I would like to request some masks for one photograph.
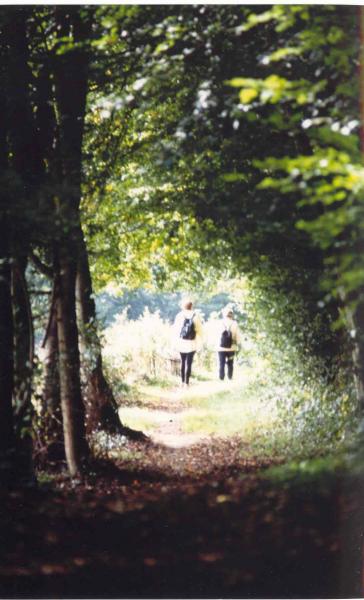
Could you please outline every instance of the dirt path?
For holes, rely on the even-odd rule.
[[[264,477],[262,462],[257,462],[242,439],[192,438],[181,429],[182,416],[188,407],[183,394],[166,392],[166,396],[153,404],[157,425],[148,443],[117,438],[113,441],[109,455],[115,458],[100,464],[80,482],[71,482],[63,473],[48,479],[38,489],[1,491],[0,530],[0,596],[8,598],[265,598],[320,598],[361,597],[362,502],[358,482],[337,477],[308,481],[273,481]]]
[[[199,443],[207,438],[204,435],[196,433],[184,433],[181,427],[181,421],[186,414],[187,411],[180,411],[182,412],[173,416],[169,415],[164,419],[162,419],[158,430],[152,433],[150,437],[155,443],[164,445],[173,448],[178,448],[189,447]]]
[[[138,423],[150,422],[147,432],[150,442],[144,449],[142,454],[137,453],[135,460],[131,459],[127,464],[130,469],[134,463],[140,469],[158,472],[160,477],[164,478],[166,474],[179,480],[185,477],[192,478],[197,485],[204,476],[216,474],[220,471],[229,472],[246,472],[254,471],[266,465],[267,461],[256,461],[248,447],[240,437],[223,438],[217,437],[201,432],[189,433],[185,431],[184,424],[186,418],[191,415],[195,415],[196,409],[191,407],[190,399],[200,395],[207,395],[218,386],[218,382],[202,382],[193,384],[188,390],[177,387],[163,391],[159,390],[157,395],[150,398],[145,398],[142,406],[131,409],[120,409],[119,414],[121,421],[129,426],[139,428]],[[128,421],[132,414],[132,421]],[[117,460],[117,451],[114,456]]]
[[[153,409],[153,414],[156,424],[156,428],[149,432],[149,436],[154,443],[163,445],[169,448],[181,448],[190,447],[208,439],[206,435],[199,433],[186,433],[182,426],[184,418],[193,411],[186,407],[186,391],[178,387],[168,390],[168,396],[164,398],[160,398],[158,404],[162,406],[163,410],[157,410]],[[196,385],[193,390],[198,394],[198,388]],[[120,414],[122,421],[123,413],[121,409]]]

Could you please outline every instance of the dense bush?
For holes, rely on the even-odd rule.
[[[355,431],[358,407],[354,389],[352,372],[348,368],[350,348],[349,340],[343,340],[335,330],[335,321],[327,322],[326,315],[316,315],[315,320],[311,319],[310,306],[304,303],[301,296],[291,289],[283,294],[279,287],[279,272],[275,277],[261,278],[243,286],[235,282],[233,295],[238,309],[245,314],[244,331],[248,343],[244,355],[250,359],[251,364],[259,365],[256,379],[252,383],[249,390],[253,402],[261,402],[265,405],[269,404],[277,416],[274,428],[274,436],[270,430],[265,437],[264,444],[268,447],[294,456],[300,454],[314,454],[334,449],[352,439]]]

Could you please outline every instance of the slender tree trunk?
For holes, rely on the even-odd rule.
[[[40,439],[39,458],[41,465],[45,462],[57,462],[61,460],[65,460],[65,455],[63,433],[63,426],[60,391],[59,360],[58,344],[57,321],[57,305],[56,307],[57,293],[56,287],[54,284],[49,311],[49,318],[45,338],[42,345],[44,349],[44,378],[42,398],[42,429]]]
[[[25,277],[25,262],[21,265],[19,261],[13,262],[12,275],[13,320],[14,324],[14,389],[13,400],[16,414],[23,415],[30,409],[32,390],[32,378],[34,355],[34,337],[32,316],[28,292]]]
[[[356,297],[354,301],[355,307],[354,309],[349,308],[350,304],[346,297],[346,306],[345,313],[349,328],[353,336],[352,344],[353,350],[352,352],[354,368],[354,376],[358,401],[362,414],[364,414],[364,303],[359,301]]]
[[[60,408],[60,391],[59,368],[58,339],[57,328],[56,301],[54,297],[51,304],[46,338],[43,343],[44,351],[44,372],[43,401],[45,413],[51,415],[57,415]]]
[[[68,467],[72,477],[82,472],[83,461],[88,455],[88,449],[85,432],[85,412],[81,394],[80,371],[80,361],[78,345],[78,333],[76,320],[75,297],[76,268],[73,244],[60,241],[57,246],[55,263],[56,269],[56,280],[58,292],[57,297],[57,328],[59,356],[60,389],[64,436],[65,451]]]
[[[8,129],[8,121],[1,117],[0,122],[0,264],[0,483],[4,483],[8,479],[11,468],[10,458],[14,448],[14,436],[12,402],[13,386],[13,322],[11,292],[11,249],[10,200],[5,190],[6,179],[5,175],[8,168],[8,147],[7,143]],[[6,67],[8,55],[8,47],[4,36],[4,32],[0,32],[0,112],[2,116],[6,115],[7,107],[6,86],[7,76]]]
[[[17,477],[27,480],[34,477],[32,432],[32,425],[34,410],[31,402],[32,394],[32,381],[34,357],[34,336],[32,315],[28,291],[25,276],[26,260],[21,261],[17,259],[12,266],[12,293],[14,336],[14,376],[13,409],[17,451],[16,456]]]
[[[80,238],[76,287],[77,310],[79,323],[82,372],[85,383],[86,417],[87,434],[100,429],[105,429],[111,432],[121,431],[122,427],[117,412],[117,405],[111,389],[103,373],[101,346],[97,332],[95,303],[92,296],[92,286],[86,245],[80,226]]]
[[[8,225],[6,217],[0,217],[0,461],[1,459],[0,468],[2,471],[4,458],[14,449],[14,435],[13,422],[12,399],[14,378],[13,377],[13,322],[11,292],[11,273],[9,243],[7,231]]]
[[[362,304],[355,310],[354,320],[357,336],[357,340],[354,349],[354,358],[356,382],[357,394],[360,406],[364,415],[364,308]]]

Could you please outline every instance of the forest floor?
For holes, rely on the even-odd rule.
[[[130,426],[142,423],[149,439],[143,441],[132,441],[121,436],[109,440],[108,453],[82,481],[72,481],[63,473],[40,473],[38,487],[1,491],[0,533],[1,537],[0,594],[3,598],[288,598],[337,598],[361,597],[363,529],[363,477],[342,472],[319,473],[312,477],[278,476],[268,459],[256,458],[245,438],[237,435],[218,436],[197,425],[203,423],[202,409],[193,408],[193,399],[218,390],[219,382],[198,383],[188,391],[166,389],[143,395],[139,404],[125,407],[120,416]]]

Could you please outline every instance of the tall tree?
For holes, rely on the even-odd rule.
[[[9,209],[11,201],[6,183],[8,179],[7,126],[7,121],[1,118],[0,127],[0,174],[1,178],[0,195],[0,380],[1,384],[0,401],[0,468],[4,470],[4,462],[14,443],[13,417],[12,412],[13,375],[13,328],[11,294],[11,240],[10,231],[11,218]],[[2,115],[6,114],[6,80],[5,61],[7,57],[7,50],[3,35],[0,39],[0,104]]]
[[[13,315],[9,317],[9,304],[7,299],[1,316],[8,322],[3,327],[12,331],[13,340],[9,358],[9,377],[14,376],[12,393],[15,410],[16,436],[19,454],[29,463],[31,452],[30,423],[29,414],[31,410],[31,381],[34,351],[32,329],[32,319],[28,294],[24,273],[30,241],[30,232],[34,222],[32,207],[35,197],[34,190],[37,184],[42,167],[34,136],[34,125],[32,112],[29,100],[30,80],[29,56],[26,29],[27,12],[24,8],[3,13],[1,21],[2,73],[3,88],[6,92],[6,96],[3,100],[4,129],[2,142],[3,166],[7,171],[3,172],[7,193],[12,195],[11,202],[4,206],[3,223],[8,229],[3,235],[8,254],[6,269],[3,282],[7,281],[8,271],[11,265],[12,279],[12,294],[10,305]],[[28,431],[24,423],[26,416],[28,421]],[[5,330],[3,340],[7,339]]]
[[[79,209],[81,193],[82,141],[88,83],[88,73],[89,55],[87,47],[92,26],[92,13],[87,10],[56,8],[55,20],[58,37],[71,39],[72,43],[71,49],[60,49],[55,57],[54,74],[59,136],[57,141],[58,145],[57,170],[59,191],[54,200],[55,215],[59,222],[59,226],[54,246],[55,285],[57,292],[57,330],[59,349],[60,388],[64,433],[66,458],[71,475],[75,475],[82,470],[82,462],[88,451],[85,429],[85,413],[81,390],[77,319],[75,294],[78,256],[80,252],[78,235]]]
[[[6,468],[8,465],[9,455],[14,448],[14,435],[12,405],[13,383],[13,322],[11,296],[11,256],[9,235],[10,229],[9,218],[7,214],[7,200],[1,195],[1,205],[0,226],[1,230],[0,241],[0,313],[1,317],[0,322],[0,379],[1,385],[0,408],[0,469],[4,470],[4,459]]]

